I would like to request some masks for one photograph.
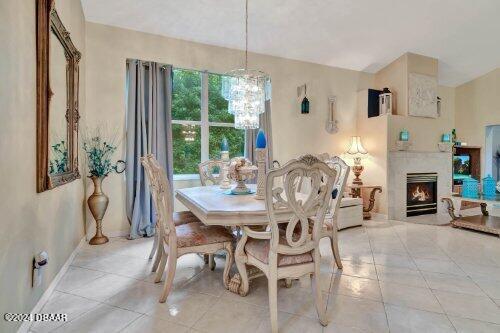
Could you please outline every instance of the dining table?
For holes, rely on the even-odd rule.
[[[205,186],[177,189],[175,195],[177,200],[193,213],[201,222],[207,225],[216,225],[240,229],[243,226],[266,226],[269,222],[265,204],[265,200],[256,199],[255,194],[241,195],[231,194],[230,189],[221,189],[219,185],[214,185],[210,186]],[[236,273],[231,279],[229,285],[229,290],[244,297],[248,292],[248,288],[245,289],[241,283],[240,273]],[[292,210],[284,209],[276,214],[278,221],[288,222],[292,215]],[[257,268],[252,267],[247,273],[250,280],[263,275]],[[254,194],[255,192],[256,184],[246,184]],[[236,246],[238,249],[239,240]]]

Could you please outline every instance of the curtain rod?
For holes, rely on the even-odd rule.
[[[127,59],[126,62],[127,64],[131,63],[135,64],[137,61],[141,61],[143,66],[148,67],[149,67],[152,62],[153,64],[153,61],[144,61],[137,59]],[[160,64],[160,68],[164,69],[168,66],[170,65],[166,64]]]

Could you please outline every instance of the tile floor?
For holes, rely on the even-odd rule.
[[[394,221],[369,221],[362,227],[348,229],[339,233],[340,249],[344,265],[343,272],[331,267],[332,256],[326,240],[322,245],[322,284],[330,325],[322,328],[317,319],[308,278],[295,281],[290,289],[280,287],[278,297],[280,332],[479,332],[500,332],[500,240],[492,236],[447,227],[405,223]],[[188,255],[181,258],[177,267],[174,289],[165,304],[158,303],[161,285],[153,283],[153,276],[150,272],[151,262],[147,259],[152,243],[152,239],[127,240],[123,238],[114,238],[106,245],[94,247],[86,245],[78,254],[41,312],[68,313],[68,323],[38,323],[30,328],[33,332],[268,332],[270,328],[267,293],[267,280],[263,278],[252,281],[249,296],[241,297],[226,291],[222,284],[223,259],[217,260],[217,270],[211,272],[197,255]]]

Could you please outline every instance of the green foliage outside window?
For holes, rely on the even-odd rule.
[[[185,124],[173,124],[172,129],[173,144],[174,174],[198,174],[198,165],[201,161],[201,148],[202,144],[201,129],[201,94],[202,90],[201,77],[202,73],[197,71],[174,69],[173,76],[172,119],[181,121],[185,120],[200,122],[199,124],[189,126],[189,130],[194,130],[195,135],[187,138],[185,133],[188,128]],[[230,150],[230,157],[242,156],[244,152],[244,131],[225,126],[217,126],[213,125],[209,127],[208,143],[209,149],[208,154],[210,159],[220,159],[220,144],[224,135],[228,139]],[[221,85],[222,75],[208,74],[208,119],[210,123],[217,123],[234,124],[234,116],[227,112],[228,102],[221,96]]]
[[[172,110],[172,119],[179,120],[186,120],[201,121],[201,77],[200,72],[178,69],[174,69],[173,74]]]

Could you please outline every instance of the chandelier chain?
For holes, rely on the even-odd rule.
[[[248,0],[246,0],[245,3],[245,69],[248,69]]]

